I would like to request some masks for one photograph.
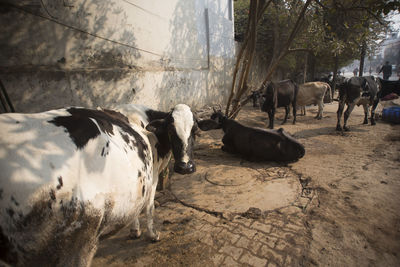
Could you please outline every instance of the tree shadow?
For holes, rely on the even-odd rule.
[[[235,50],[233,38],[233,28],[230,20],[222,15],[226,10],[227,6],[222,6],[222,1],[217,1],[208,3],[196,1],[178,1],[174,9],[169,28],[172,37],[166,48],[164,55],[168,59],[163,67],[167,69],[163,75],[161,83],[160,96],[160,103],[159,105],[161,109],[168,109],[179,103],[184,103],[194,108],[200,108],[207,104],[215,104],[225,102],[228,96],[228,89],[231,83],[231,76]]]
[[[137,47],[134,33],[135,27],[131,24],[129,15],[126,10],[127,3],[119,3],[115,1],[87,0],[78,1],[58,0],[45,0],[41,1],[24,1],[17,3],[13,1],[3,1],[0,5],[0,22],[4,25],[0,41],[0,45],[3,52],[0,56],[0,75],[18,112],[35,112],[72,105],[89,107],[104,106],[115,103],[133,101],[136,91],[137,74],[133,72],[141,55]],[[120,90],[121,82],[129,89]]]

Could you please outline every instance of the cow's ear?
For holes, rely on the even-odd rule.
[[[205,119],[205,120],[198,121],[198,126],[202,131],[206,131],[214,129],[220,129],[222,127],[221,124],[220,124],[213,120],[209,119]]]
[[[149,123],[146,127],[146,130],[155,133],[156,135],[160,135],[164,133],[167,129],[167,123],[165,119],[157,119],[159,120],[154,120]]]

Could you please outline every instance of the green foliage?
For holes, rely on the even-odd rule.
[[[305,15],[303,24],[290,48],[308,49],[315,57],[317,72],[328,69],[332,70],[335,56],[339,58],[339,67],[347,64],[354,59],[358,59],[360,54],[360,47],[364,42],[367,46],[367,54],[374,54],[378,44],[384,37],[388,28],[388,23],[384,16],[392,10],[400,10],[400,0],[317,0],[309,8]],[[267,61],[271,60],[277,48],[274,44],[274,37],[282,45],[287,39],[304,2],[300,0],[283,0],[274,2],[265,12],[259,24],[257,35],[257,49]],[[238,39],[243,38],[246,29],[250,0],[236,0],[234,4],[235,8],[235,34]],[[299,56],[288,54],[278,67],[284,72],[293,73],[301,66],[305,59],[304,52]]]

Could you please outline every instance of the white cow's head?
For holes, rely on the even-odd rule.
[[[193,150],[195,135],[197,128],[197,123],[195,118],[189,107],[184,104],[178,104],[165,118],[152,121],[147,125],[146,129],[156,134],[159,141],[159,143],[156,147],[159,157],[162,157],[168,153],[171,148],[175,161],[174,170],[181,174],[186,174],[195,172],[196,168],[193,159]]]

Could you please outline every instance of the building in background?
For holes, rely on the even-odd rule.
[[[0,78],[5,86],[17,111],[22,112],[32,112],[72,105],[90,107],[103,106],[107,107],[117,103],[138,103],[152,107],[166,110],[178,103],[185,103],[195,108],[206,104],[219,103],[226,101],[232,78],[235,54],[233,23],[233,0],[101,0],[4,0],[0,5],[1,10],[0,21],[2,28],[0,39]]]

